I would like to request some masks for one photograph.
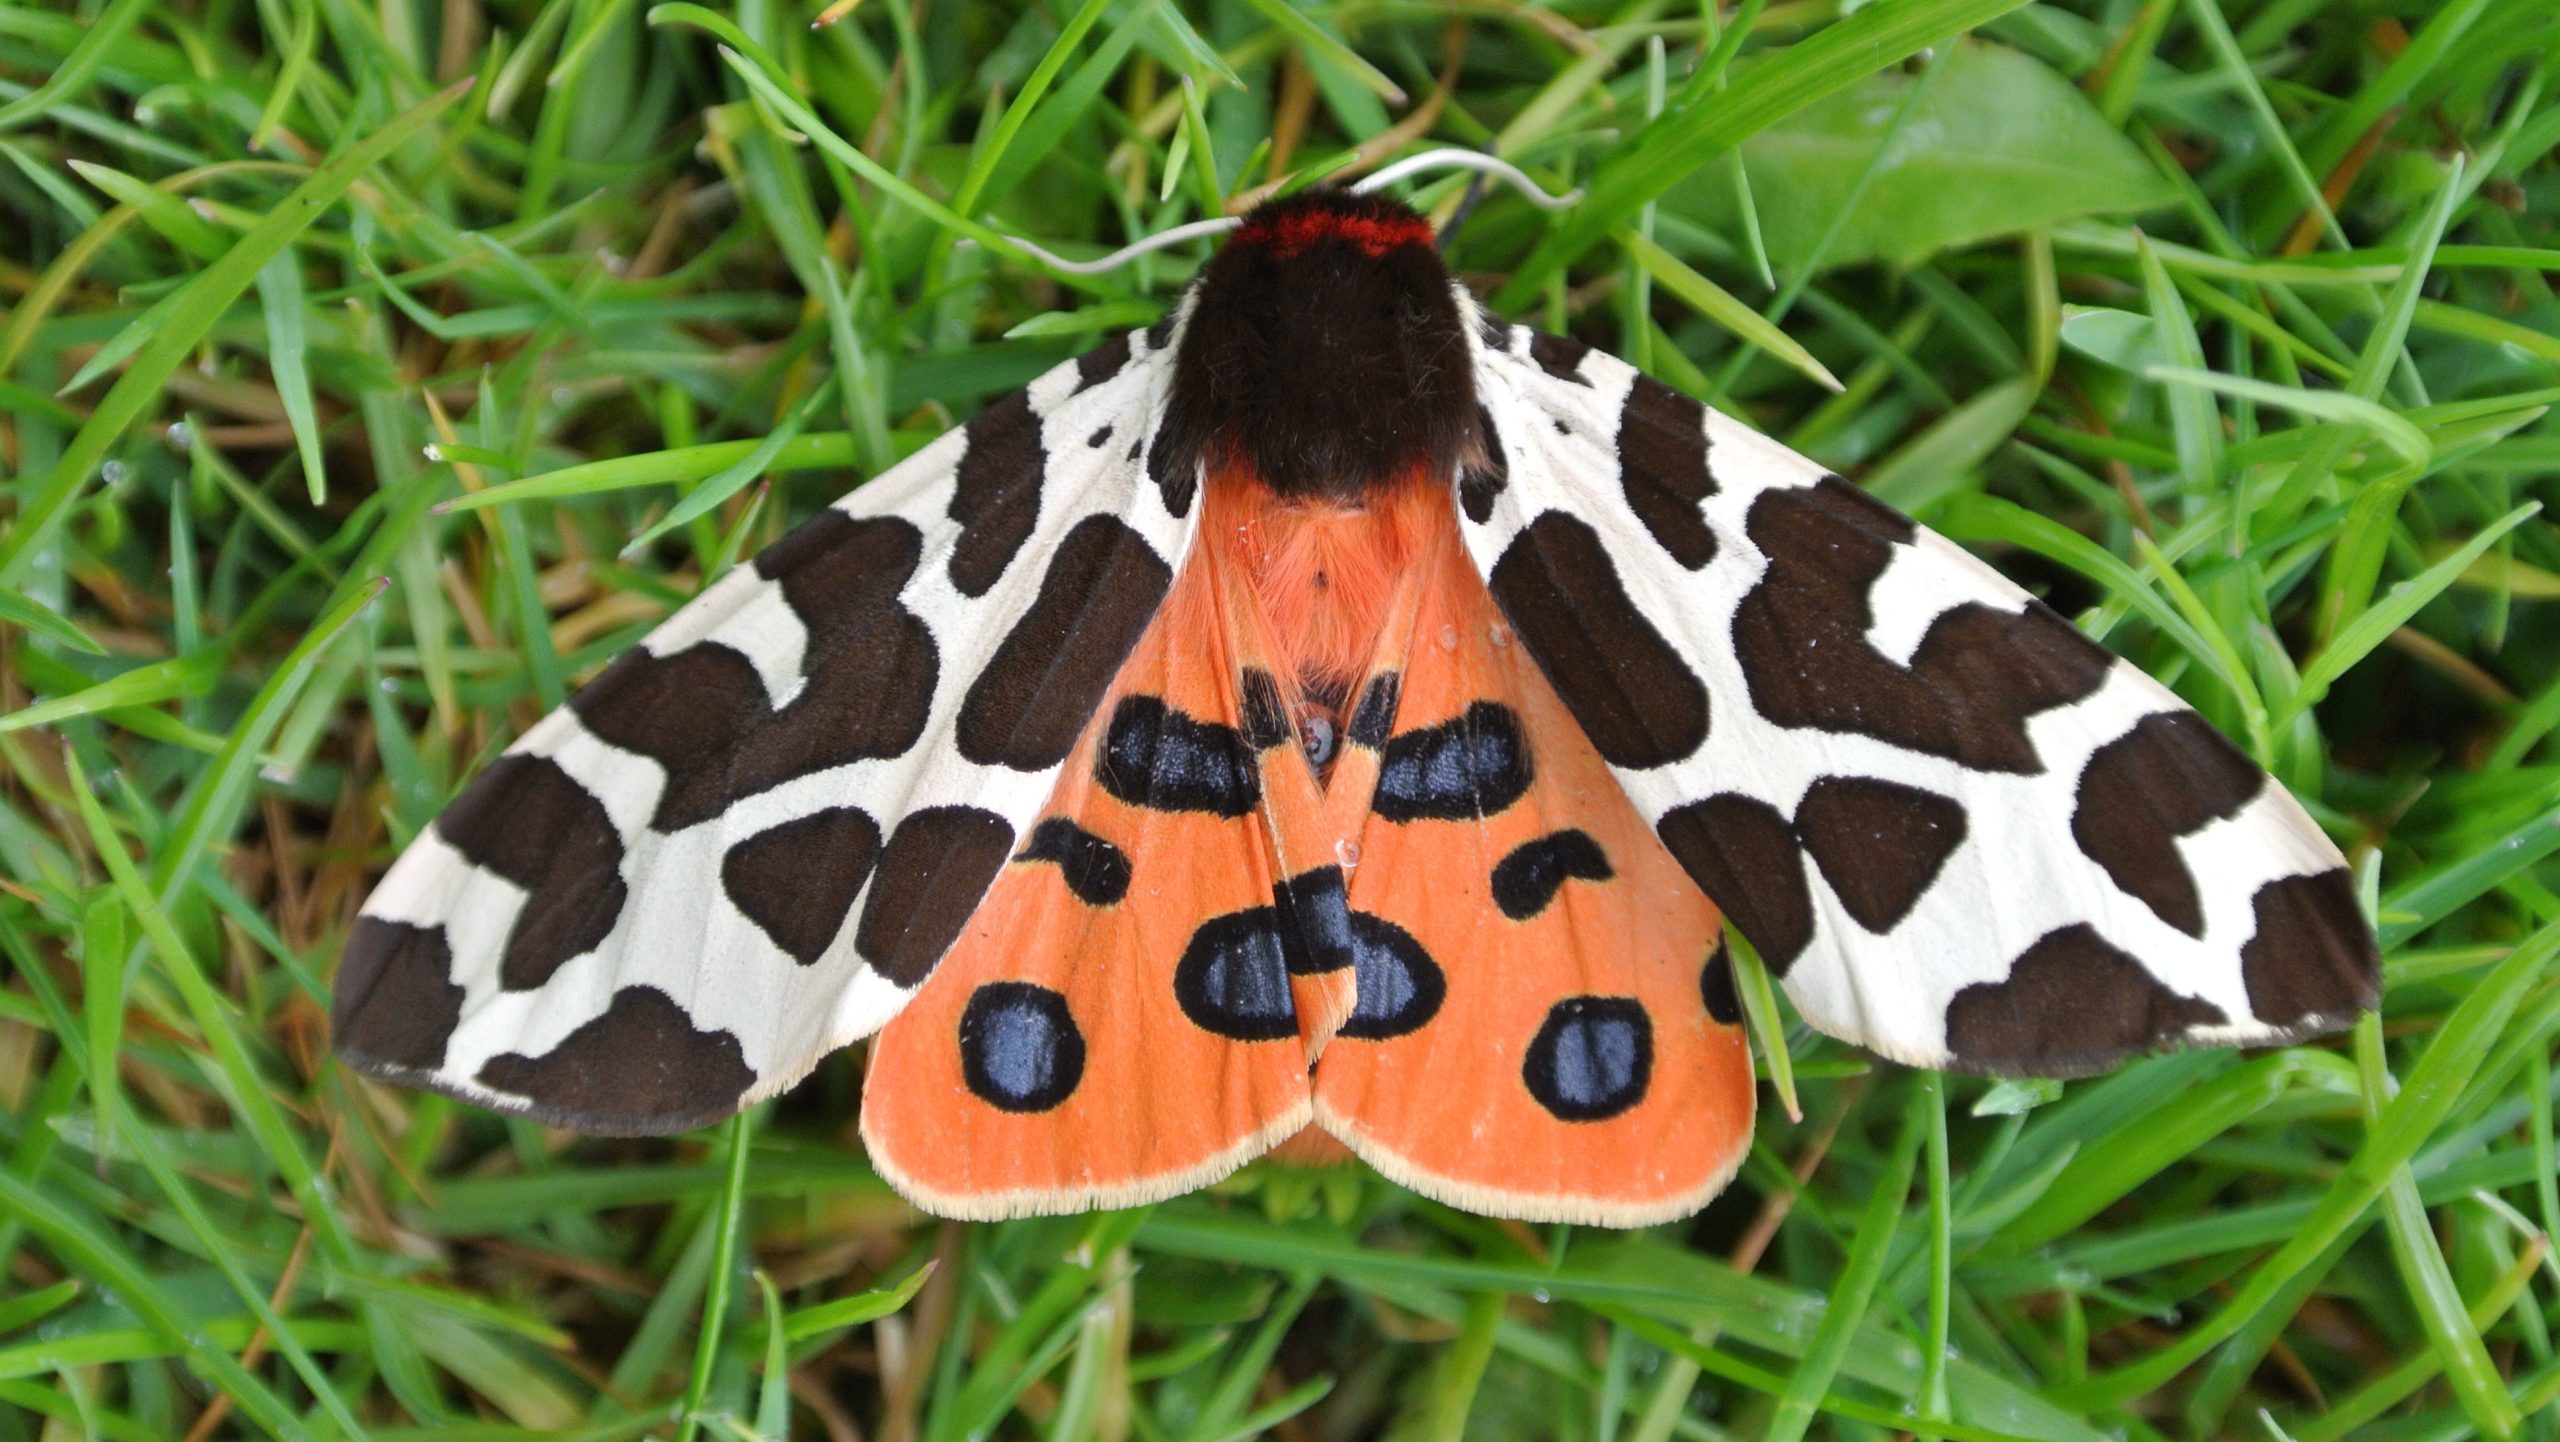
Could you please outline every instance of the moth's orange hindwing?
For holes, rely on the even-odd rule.
[[[1260,815],[1260,780],[1241,722],[1208,569],[1194,559],[1078,741],[1051,799],[927,986],[873,1043],[861,1128],[876,1165],[904,1195],[942,1216],[983,1218],[1141,1204],[1213,1181],[1304,1126],[1309,1114],[1305,1056],[1272,919],[1276,870]]]
[[[1349,892],[1354,914],[1371,918],[1385,944],[1364,948],[1356,1010],[1316,1069],[1317,1121],[1391,1178],[1470,1210],[1533,1219],[1637,1226],[1692,1213],[1726,1184],[1747,1149],[1754,1106],[1753,1076],[1722,950],[1720,916],[1658,841],[1510,630],[1453,539],[1427,571]]]

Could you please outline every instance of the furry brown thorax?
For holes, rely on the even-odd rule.
[[[1178,355],[1167,424],[1159,445],[1169,465],[1245,468],[1282,497],[1356,502],[1404,479],[1443,483],[1481,447],[1466,338],[1450,275],[1437,254],[1430,224],[1410,208],[1390,199],[1321,188],[1274,201],[1255,210],[1209,263]]]

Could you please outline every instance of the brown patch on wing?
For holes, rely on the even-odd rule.
[[[471,862],[524,888],[528,893],[501,954],[500,982],[507,990],[531,990],[544,984],[563,964],[600,944],[610,933],[628,896],[620,871],[624,845],[603,804],[551,759],[519,753],[501,757],[440,816],[434,826],[447,843]]]
[[[1489,574],[1492,595],[1589,742],[1612,765],[1633,769],[1657,766],[1684,759],[1704,744],[1710,726],[1706,686],[1629,597],[1601,538],[1587,523],[1559,511],[1548,511],[1529,523],[1510,541]]]
[[[2269,779],[2241,751],[2199,716],[2181,711],[2146,716],[2123,736],[2096,749],[2082,773],[2071,827],[2076,844],[2126,893],[2142,901],[2164,921],[2193,937],[2203,936],[2204,921],[2198,883],[2178,850],[2177,841],[2213,821],[2232,817],[2263,790]]]
[[[856,934],[855,948],[877,973],[902,986],[920,985],[959,936],[1013,849],[1014,833],[1002,816],[976,807],[947,806],[913,811],[901,819],[881,853]]]
[[[1064,760],[1158,611],[1173,577],[1169,567],[1142,536],[1117,518],[1097,514],[1077,523],[1055,549],[1035,599],[970,685],[957,721],[957,742],[962,755],[975,763],[1038,772]]]
[[[782,823],[732,844],[722,855],[721,884],[730,901],[800,965],[813,965],[823,956],[839,934],[864,883],[871,877],[880,850],[881,834],[877,823],[860,807],[840,806]]]
[[[2085,924],[2051,931],[2017,957],[2004,981],[1966,986],[1950,1002],[1946,1019],[1947,1050],[1955,1067],[2007,1075],[2080,1076],[2103,1070],[2130,1055],[2174,1045],[2193,1027],[2224,1025],[2230,1018],[2211,1003],[2170,990],[2134,957],[2111,945]]]
[[[2039,602],[2014,611],[1966,603],[1935,617],[1906,667],[1878,652],[1866,636],[1874,621],[1868,592],[1917,534],[1912,521],[1834,476],[1809,487],[1771,490],[1751,504],[1747,536],[1767,556],[1768,570],[1736,609],[1732,633],[1752,705],[1776,725],[1858,734],[1983,770],[2030,774],[2043,770],[2025,729],[2032,715],[2088,696],[2100,685],[2114,657]]]
[[[1667,811],[1655,825],[1660,838],[1696,884],[1718,904],[1755,946],[1773,973],[1782,976],[1815,937],[1815,918],[1801,850],[1788,818],[1768,803],[1736,793],[1722,793]]]
[[[451,980],[451,952],[443,929],[359,916],[346,945],[334,985],[332,1027],[336,1048],[363,1071],[432,1071],[442,1065],[448,1043],[460,1019],[465,990]]]
[[[2263,886],[2252,901],[2257,928],[2242,949],[2243,976],[2252,1012],[2261,1023],[2280,1028],[2296,1028],[2308,1024],[2339,1025],[2377,1004],[2380,994],[2380,962],[2374,937],[2358,906],[2351,874],[2342,868],[2311,875],[2285,878]]]
[[[901,756],[921,740],[940,669],[933,633],[897,599],[921,560],[923,540],[915,525],[895,517],[854,518],[830,509],[809,520],[754,559],[755,571],[778,585],[806,631],[801,690],[776,707],[747,656],[709,639],[663,657],[640,647],[628,652],[568,702],[589,730],[616,746],[658,760],[668,776],[650,825],[671,832],[717,817],[735,801],[807,774],[856,761]]]
[[[551,1050],[534,1057],[509,1052],[492,1058],[478,1072],[478,1082],[501,1092],[543,1099],[531,1114],[544,1120],[559,1119],[593,1134],[652,1134],[688,1129],[732,1114],[756,1077],[744,1062],[738,1040],[726,1031],[698,1029],[682,1006],[655,987],[636,985],[620,988],[605,1012],[574,1030]]]
[[[1617,442],[1621,484],[1629,506],[1663,550],[1688,571],[1701,570],[1717,556],[1717,542],[1701,511],[1701,503],[1718,489],[1709,467],[1704,405],[1645,376],[1636,376],[1622,410]]]
[[[1797,835],[1850,915],[1871,932],[1885,934],[1907,916],[1967,834],[1966,810],[1957,800],[1928,790],[1870,778],[1837,776],[1817,779],[1797,807]]]
[[[963,528],[950,553],[948,572],[954,585],[964,596],[981,597],[991,590],[1022,549],[1036,526],[1047,463],[1042,418],[1032,410],[1028,391],[1015,391],[986,407],[965,426],[966,442],[957,470],[948,515]]]

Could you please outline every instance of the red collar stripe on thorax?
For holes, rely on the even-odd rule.
[[[1324,239],[1346,239],[1374,258],[1404,244],[1431,244],[1434,235],[1428,222],[1412,215],[1374,216],[1310,209],[1256,218],[1236,235],[1239,242],[1261,246],[1284,258],[1298,254]]]

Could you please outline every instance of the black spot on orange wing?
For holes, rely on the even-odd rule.
[[[539,988],[566,962],[594,948],[610,934],[627,897],[619,871],[624,846],[603,805],[553,760],[517,753],[500,758],[440,816],[434,825],[444,840],[471,861],[529,892],[505,943],[500,968],[501,986],[518,991]]]
[[[363,1067],[432,1071],[442,1065],[448,1043],[460,1017],[465,989],[451,981],[451,953],[444,929],[359,916],[346,945],[334,988],[332,1027],[336,1048]]]
[[[1288,976],[1292,936],[1279,907],[1253,907],[1206,920],[1195,931],[1176,965],[1173,983],[1176,998],[1185,1015],[1204,1030],[1236,1041],[1265,1041],[1297,1036],[1297,1021]]]
[[[963,1080],[973,1094],[1002,1111],[1033,1114],[1053,1109],[1070,1097],[1083,1077],[1086,1045],[1061,993],[1026,981],[996,981],[979,986],[965,1006],[956,1032]]]
[[[1392,736],[1384,748],[1373,803],[1374,814],[1397,824],[1427,819],[1464,820],[1496,815],[1517,802],[1527,792],[1533,773],[1532,760],[1517,714],[1496,702],[1477,701],[1457,718]]]
[[[1349,909],[1345,879],[1340,866],[1321,866],[1275,884],[1275,901],[1292,931],[1286,954],[1287,969],[1295,975],[1336,971],[1355,964],[1358,946],[1355,916]]]
[[[1133,806],[1167,812],[1196,811],[1231,818],[1247,815],[1259,801],[1259,779],[1253,752],[1238,729],[1219,722],[1198,720],[1151,695],[1124,696],[1113,712],[1095,766],[1097,781],[1113,796]]]
[[[2199,715],[2170,711],[2145,717],[2123,736],[2098,748],[2081,775],[2071,829],[2076,843],[2124,892],[2141,900],[2164,921],[2193,937],[2203,936],[2204,921],[2198,884],[2178,850],[2177,840],[2213,821],[2231,817],[2263,790],[2267,777],[2243,754]]]
[[[1512,920],[1527,920],[1541,914],[1555,899],[1568,879],[1607,881],[1615,874],[1601,846],[1586,831],[1566,829],[1522,843],[1496,864],[1490,876],[1491,892],[1498,907]]]
[[[901,818],[882,851],[856,932],[855,947],[861,958],[886,979],[905,988],[920,984],[961,932],[1013,848],[1014,832],[1000,815],[973,807],[949,806],[921,809]]]
[[[1647,377],[1638,376],[1622,409],[1617,445],[1621,480],[1628,505],[1660,546],[1679,564],[1692,571],[1703,569],[1717,554],[1716,538],[1701,512],[1701,503],[1718,489],[1709,469],[1704,405]]]
[[[1043,819],[1035,828],[1028,844],[1018,853],[1016,860],[1055,863],[1071,893],[1089,906],[1112,906],[1124,899],[1134,874],[1130,860],[1118,846],[1061,815]]]
[[[2031,775],[2043,768],[2025,731],[2029,717],[2087,696],[2099,687],[2114,658],[2039,602],[2013,612],[1969,603],[1935,618],[1906,668],[1876,651],[1865,637],[1873,618],[1867,592],[1916,532],[1908,519],[1835,477],[1810,487],[1769,491],[1752,504],[1746,531],[1769,558],[1766,574],[1737,608],[1732,629],[1752,704],[1774,724],[1858,734],[1981,769]]]
[[[1248,667],[1242,671],[1240,689],[1242,733],[1247,743],[1257,751],[1288,743],[1294,737],[1290,720],[1276,683],[1270,673],[1257,667]]]
[[[661,831],[676,831],[720,815],[734,801],[803,775],[860,760],[901,756],[917,743],[925,726],[940,665],[932,633],[896,599],[919,563],[923,543],[915,525],[897,518],[854,519],[832,509],[822,512],[757,556],[756,571],[777,583],[807,630],[802,689],[780,709],[773,708],[754,667],[732,648],[708,641],[662,658],[640,648],[627,653],[569,702],[588,729],[609,742],[659,761],[667,776],[651,825]]]
[[[1703,1004],[1709,1016],[1721,1025],[1737,1025],[1743,1020],[1743,1013],[1734,973],[1729,941],[1720,936],[1701,971],[1700,985]]]
[[[1063,762],[1170,588],[1172,571],[1142,536],[1119,520],[1097,514],[1077,523],[1058,544],[1034,601],[999,645],[964,697],[956,728],[959,750],[971,762],[1036,773]]]
[[[1395,672],[1383,672],[1371,678],[1364,689],[1346,733],[1349,742],[1372,750],[1383,749],[1390,737],[1400,698],[1400,675]]]
[[[2270,1026],[2290,1028],[2315,1023],[2332,1024],[2377,1004],[2380,993],[2379,957],[2372,931],[2363,919],[2350,873],[2341,869],[2269,882],[2252,898],[2256,929],[2241,954],[2244,983],[2254,1017]]]
[[[1803,857],[1788,818],[1765,802],[1728,792],[1666,811],[1656,824],[1657,833],[1676,860],[1754,944],[1773,974],[1782,975],[1814,938],[1815,920]]]
[[[1708,692],[1699,678],[1629,598],[1604,545],[1589,525],[1563,512],[1550,510],[1533,521],[1511,540],[1492,570],[1490,588],[1501,609],[1595,748],[1611,765],[1638,770],[1684,759],[1705,742],[1709,728]]]
[[[736,1038],[726,1031],[697,1029],[685,1009],[662,991],[649,986],[626,986],[616,992],[608,1008],[538,1057],[507,1052],[490,1059],[477,1074],[481,1084],[534,1101],[533,1116],[601,1134],[643,1134],[686,1130],[732,1114],[754,1079]]]
[[[1527,1047],[1522,1068],[1523,1082],[1540,1105],[1560,1120],[1571,1122],[1599,1121],[1625,1113],[1641,1101],[1650,1083],[1652,1060],[1651,1021],[1641,1004],[1631,997],[1577,996],[1556,1003]]]
[[[1028,540],[1037,521],[1048,458],[1042,439],[1043,422],[1032,410],[1027,392],[1016,391],[989,405],[965,426],[966,440],[947,514],[963,527],[949,557],[948,572],[955,587],[965,596],[982,597],[995,585]]]
[[[881,835],[877,822],[857,806],[829,808],[764,830],[731,846],[721,858],[722,885],[731,902],[801,966],[819,962],[841,931],[864,882],[869,879],[880,851]]]
[[[1799,837],[1850,915],[1868,930],[1881,934],[1891,931],[1911,910],[1967,834],[1967,811],[1956,800],[1927,790],[1869,778],[1834,776],[1815,781],[1798,807],[1795,823]]]
[[[2084,924],[2060,928],[2045,935],[2015,959],[2004,981],[1966,986],[1950,1001],[1946,1019],[1947,1048],[1954,1064],[1965,1069],[2012,1075],[2079,1076],[2101,1070],[2127,1055],[2175,1044],[2191,1028],[2224,1024],[2229,1018],[2211,1003],[2170,990],[2137,961]]]
[[[1437,1014],[1446,997],[1446,975],[1418,940],[1393,922],[1365,912],[1354,912],[1351,916],[1356,998],[1353,1010],[1337,1034],[1355,1040],[1386,1040],[1416,1032]]]

